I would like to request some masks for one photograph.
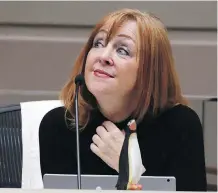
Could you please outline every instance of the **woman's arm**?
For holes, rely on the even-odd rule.
[[[57,158],[56,157],[57,143],[57,127],[54,123],[54,121],[51,114],[52,114],[50,111],[49,113],[45,115],[41,122],[39,129],[39,142],[40,156],[40,160],[42,177],[47,173],[54,173],[54,171],[56,167]]]
[[[168,166],[165,171],[166,171],[166,175],[172,176],[176,176],[177,188],[178,191],[206,191],[207,184],[206,179],[205,159],[204,146],[203,133],[201,123],[196,113],[192,110],[188,108],[187,112],[181,114],[175,122],[177,121],[177,128],[175,128],[175,131],[178,132],[175,144],[174,154],[170,157],[167,164]]]
[[[74,133],[69,131],[66,127],[64,116],[64,108],[60,107],[53,110],[47,113],[44,117],[40,125],[39,132],[40,159],[41,169],[42,176],[47,173],[54,174],[64,174],[73,173],[76,166],[73,150],[74,145],[71,135]]]

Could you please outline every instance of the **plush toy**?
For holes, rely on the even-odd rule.
[[[127,125],[128,126],[124,129],[125,131],[125,137],[120,156],[119,161],[119,173],[118,180],[116,186],[117,190],[141,190],[142,186],[138,183],[142,174],[146,171],[142,163],[141,154],[138,142],[136,130],[137,125],[136,124],[135,120],[130,120]]]

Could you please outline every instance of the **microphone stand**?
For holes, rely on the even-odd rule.
[[[81,176],[80,161],[80,149],[79,134],[79,120],[78,105],[78,94],[80,83],[78,83],[80,82],[76,83],[75,101],[75,109],[76,125],[76,139],[77,155],[77,183],[78,189],[81,189]]]

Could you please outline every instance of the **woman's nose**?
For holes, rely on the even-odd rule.
[[[111,58],[107,58],[103,57],[105,58],[101,57],[100,59],[100,63],[104,65],[113,65],[113,60]]]
[[[104,65],[114,65],[113,58],[112,60],[110,52],[108,49],[104,51],[100,57],[100,63]]]

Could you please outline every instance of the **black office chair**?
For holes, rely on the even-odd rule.
[[[0,188],[21,188],[22,178],[22,138],[21,115],[21,110],[20,105],[10,105],[12,106],[0,107]]]
[[[13,105],[2,107],[0,107],[0,188],[22,188],[22,171],[24,167],[23,166],[23,152],[24,154],[23,147],[24,141],[22,141],[22,131],[23,133],[22,126],[22,119],[21,108],[20,104],[18,105]],[[28,176],[24,177],[28,179]]]
[[[208,98],[210,99],[203,100],[202,105],[202,122],[203,130],[205,133],[205,111],[206,103],[211,102],[217,103],[217,97],[212,97],[214,98]],[[212,175],[216,178],[217,178],[217,167],[207,167],[206,169],[206,173]],[[215,191],[216,193],[217,189],[217,184],[210,184],[208,181],[207,187],[207,191]]]

